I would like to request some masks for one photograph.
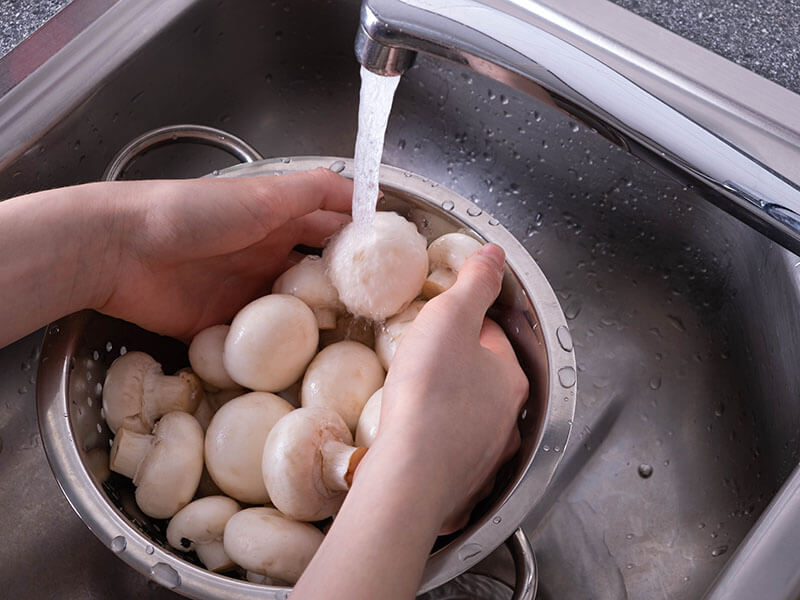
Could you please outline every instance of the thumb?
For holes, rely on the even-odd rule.
[[[455,309],[459,315],[478,331],[482,326],[485,314],[500,292],[504,270],[505,253],[498,245],[488,244],[480,248],[467,259],[459,271],[456,283],[448,290],[441,295],[448,295],[450,300],[457,305]]]

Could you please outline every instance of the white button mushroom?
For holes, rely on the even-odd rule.
[[[269,500],[261,472],[262,454],[267,435],[279,419],[294,409],[291,405],[276,395],[264,392],[252,392],[234,399],[222,406],[212,419],[206,432],[205,445],[206,467],[213,480],[225,494],[247,504],[263,504]]]
[[[356,445],[360,447],[370,447],[374,441],[378,432],[381,408],[382,404],[382,387],[370,397],[361,413],[356,430],[355,441]]]
[[[354,471],[367,449],[352,447],[352,435],[342,419],[337,413],[325,408],[299,408],[284,417],[272,428],[263,450],[262,473],[272,503],[284,514],[294,519],[304,521],[318,521],[333,515],[339,508],[351,484]]]
[[[326,347],[313,359],[304,376],[301,391],[301,402],[303,407],[325,407],[336,411],[343,419],[352,432],[357,426],[359,415],[370,396],[383,385],[385,373],[375,352],[358,342],[344,341]]]
[[[133,351],[122,355],[113,362],[107,373],[103,387],[103,413],[110,429],[115,432],[121,427],[140,433],[149,433],[157,419],[169,412],[176,411],[193,412],[197,407],[203,394],[199,379],[191,373],[180,373],[175,376],[167,376],[163,374],[160,364],[146,353]]]
[[[378,321],[383,320],[399,312],[419,295],[427,274],[428,262],[425,239],[417,230],[415,225],[394,212],[377,212],[371,226],[358,226],[352,223],[343,228],[332,240],[323,252],[331,281],[339,293],[340,299],[352,314]]]
[[[225,527],[229,519],[241,509],[236,501],[225,496],[210,496],[193,501],[176,513],[169,523],[166,533],[168,543],[175,549],[185,551],[195,551],[203,564],[211,571],[221,572],[233,568],[234,564],[224,551],[222,540]]]
[[[223,363],[233,380],[245,387],[259,391],[276,392],[288,387],[300,377],[316,352],[319,336],[316,319],[312,311],[302,300],[290,295],[272,294],[258,299],[245,306],[234,318],[224,346]]]
[[[205,382],[218,389],[230,389],[240,387],[230,376],[223,365],[223,350],[226,337],[231,327],[223,324],[209,327],[196,334],[190,344],[188,351],[189,362],[195,374]]]
[[[289,294],[297,297],[305,302],[312,310],[317,319],[319,329],[335,329],[338,314],[344,312],[344,307],[339,298],[337,290],[332,284],[326,272],[325,262],[318,256],[311,255],[305,257],[302,261],[290,268],[275,280],[272,289],[272,294]]]
[[[382,324],[376,324],[375,328],[376,332],[375,337],[375,351],[383,367],[388,370],[391,362],[404,333],[422,309],[426,301],[422,300],[415,301],[399,314],[395,315]]]
[[[280,580],[292,585],[297,581],[317,550],[324,537],[322,533],[312,525],[295,521],[284,517],[277,509],[262,507],[255,507],[242,510],[229,519],[224,532],[224,549],[233,561],[248,571]]]
[[[159,519],[169,518],[190,502],[198,486],[203,468],[203,432],[195,418],[188,413],[177,411],[166,414],[156,423],[152,434],[142,434],[123,428],[119,429],[113,443],[110,454],[110,469],[132,479],[136,487],[135,498],[138,506],[146,515]]]
[[[455,283],[458,272],[466,260],[478,249],[482,246],[481,242],[463,233],[453,232],[441,236],[433,241],[427,249],[430,273],[425,281],[422,292],[425,297],[430,299],[448,289]]]

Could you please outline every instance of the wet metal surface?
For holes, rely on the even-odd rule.
[[[579,121],[493,81],[437,60],[423,59],[401,81],[388,131],[384,161],[423,175],[473,200],[514,234],[538,262],[556,292],[567,317],[577,361],[578,403],[570,446],[547,450],[566,453],[543,508],[526,521],[539,565],[539,598],[699,598],[798,461],[800,322],[795,260],[759,235],[589,131]],[[268,156],[353,154],[359,72],[351,53],[357,10],[345,11],[341,2],[316,3],[311,11],[294,2],[252,2],[199,2],[139,52],[56,127],[35,141],[0,176],[0,196],[96,179],[117,149],[147,129],[180,121],[227,128]],[[4,539],[0,580],[4,594],[17,598],[167,598],[175,595],[132,571],[95,539],[68,507],[47,465],[36,428],[32,378],[39,333],[0,351],[0,495],[6,508],[0,515]],[[213,150],[161,149],[132,166],[131,176],[190,176],[231,164]],[[251,48],[263,49],[244,60]]]

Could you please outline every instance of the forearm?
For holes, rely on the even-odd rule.
[[[0,347],[12,342],[48,323],[74,311],[95,306],[102,294],[103,281],[108,277],[107,269],[115,261],[107,259],[115,250],[113,205],[104,199],[102,189],[91,185],[41,192],[0,202],[0,306],[4,307],[0,326]]]
[[[322,545],[292,593],[292,600],[319,598],[409,600],[416,595],[424,567],[442,521],[442,495],[445,491],[437,488],[434,470],[410,461],[398,463],[392,452],[381,453],[380,448],[373,446],[359,467],[354,484]]]

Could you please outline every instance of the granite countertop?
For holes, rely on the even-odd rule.
[[[713,0],[611,0],[617,4],[790,90],[800,94],[800,1],[752,0],[732,0],[725,3]],[[0,0],[0,57],[6,54],[72,0]]]

